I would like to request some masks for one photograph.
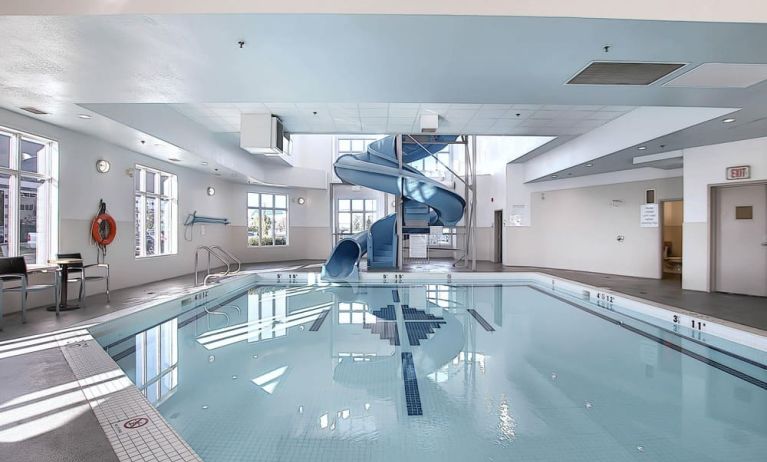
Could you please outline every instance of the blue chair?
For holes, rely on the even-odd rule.
[[[56,309],[56,314],[59,315],[59,289],[58,272],[54,273],[54,281],[50,284],[29,284],[26,263],[24,257],[12,257],[8,258],[0,258],[0,330],[2,330],[3,304],[3,295],[7,292],[18,292],[21,296],[21,306],[22,322],[26,323],[26,314],[27,298],[29,293],[39,291],[53,289]],[[10,287],[6,283],[18,281],[18,284]]]

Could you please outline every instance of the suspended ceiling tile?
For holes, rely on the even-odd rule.
[[[720,63],[705,63],[663,84],[669,87],[721,88],[746,88],[767,80],[767,64]]]

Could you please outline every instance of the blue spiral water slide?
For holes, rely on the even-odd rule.
[[[465,199],[438,181],[428,178],[420,172],[406,164],[417,161],[440,151],[449,143],[456,140],[456,136],[446,135],[431,135],[425,138],[419,135],[419,143],[403,143],[403,167],[400,171],[396,153],[396,136],[389,136],[371,143],[365,153],[341,155],[334,164],[336,175],[344,182],[391,194],[403,196],[403,233],[414,234],[429,234],[429,226],[454,226],[462,219],[465,206]],[[368,268],[396,268],[398,245],[396,227],[396,214],[391,214],[374,222],[369,229],[343,239],[337,243],[322,269],[322,279],[327,280],[350,280],[358,277],[359,260],[367,253]]]

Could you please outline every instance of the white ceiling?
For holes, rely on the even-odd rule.
[[[525,160],[596,130],[603,131],[648,107],[740,108],[732,125],[713,120],[682,129],[673,123],[634,143],[647,145],[646,154],[762,136],[767,128],[767,82],[741,88],[670,87],[663,83],[705,63],[767,64],[767,27],[763,24],[710,23],[484,16],[183,14],[146,16],[122,14],[0,17],[0,106],[20,113],[19,106],[36,106],[50,114],[34,118],[94,135],[150,155],[149,142],[140,144],[148,135],[188,151],[190,160],[207,159],[208,169],[222,167],[242,172],[241,164],[252,163],[254,171],[263,167],[240,149],[236,134],[241,112],[272,112],[282,117],[288,129],[297,133],[398,133],[418,131],[418,115],[430,109],[441,115],[440,131],[450,133],[558,136],[556,140],[533,151]],[[684,62],[689,64],[664,80],[648,86],[565,85],[573,74],[590,62],[601,60],[631,62]],[[136,6],[134,1],[10,2],[18,6],[48,4],[66,9],[76,2],[104,5],[103,13]],[[632,168],[636,146],[625,146],[626,155],[594,164],[615,170]],[[583,168],[568,172],[576,176],[596,170]],[[82,111],[94,117],[86,121],[77,117]],[[256,2],[283,9],[284,3]],[[473,2],[462,2],[466,9],[480,8]],[[237,104],[256,101],[284,104]],[[213,9],[222,3],[206,2]],[[230,154],[223,163],[220,152]],[[183,129],[194,132],[182,138]]]
[[[218,14],[226,13],[241,14],[247,13],[362,14],[479,15],[633,19],[654,20],[744,22],[767,22],[767,4],[762,0],[673,0],[646,0],[639,2],[604,0],[489,1],[469,2],[462,0],[390,0],[386,1],[362,0],[355,1],[341,0],[292,0],[270,1],[236,0],[217,1],[203,0],[160,1],[156,0],[3,0],[0,4],[0,14],[31,15],[72,15],[76,14],[99,15],[132,14]]]
[[[587,132],[621,116],[635,108],[630,106],[585,106],[512,104],[429,104],[407,103],[205,103],[201,104],[173,104],[173,108],[187,117],[217,133],[240,132],[240,116],[244,113],[271,113],[280,117],[289,133],[412,133],[420,131],[420,115],[436,113],[440,115],[439,133],[464,133],[498,135],[544,135],[548,136],[579,135]]]

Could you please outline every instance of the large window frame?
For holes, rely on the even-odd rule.
[[[158,406],[168,399],[176,391],[178,384],[178,322],[176,317],[161,324],[139,333],[135,337],[136,385],[141,392],[153,405]]]
[[[414,168],[429,178],[441,180],[445,179],[451,174],[445,167],[445,165],[453,169],[453,154],[451,149],[451,145],[448,145],[433,155],[441,162],[439,162],[431,155],[408,164],[409,166]]]
[[[341,198],[336,199],[335,210],[336,235],[339,240],[350,236],[362,231],[369,230],[370,227],[380,216],[378,209],[378,200],[365,198]],[[359,218],[361,226],[355,228],[354,223],[355,218]],[[348,223],[348,229],[343,227]]]
[[[247,247],[254,248],[285,247],[289,246],[289,195],[285,194],[266,192],[248,192],[246,198]],[[277,234],[277,215],[284,215],[284,229]],[[254,221],[254,215],[258,218]],[[264,233],[260,231],[266,229]]]
[[[276,290],[272,292],[261,293],[258,289],[252,289],[248,291],[247,343],[250,343],[282,337],[287,335],[288,331],[286,324],[288,317],[288,295],[285,289]]]
[[[368,304],[357,302],[338,302],[338,314],[339,324],[372,324],[376,322],[376,316],[371,312],[369,310]]]
[[[3,257],[23,256],[28,264],[46,264],[48,260],[54,256],[58,249],[58,142],[10,128],[0,126],[0,136],[8,139],[8,162],[0,161],[0,183],[7,183],[7,198],[4,187],[0,191],[0,197],[3,210],[0,214],[0,252]],[[23,151],[25,143],[29,148],[36,144],[40,148],[33,154]]]
[[[383,135],[359,135],[353,136],[338,136],[335,143],[336,153],[336,157],[348,154],[357,154],[366,152],[369,144],[383,138]]]
[[[135,248],[134,255],[136,259],[178,254],[178,180],[175,174],[142,165],[136,163],[134,171],[134,236]]]

